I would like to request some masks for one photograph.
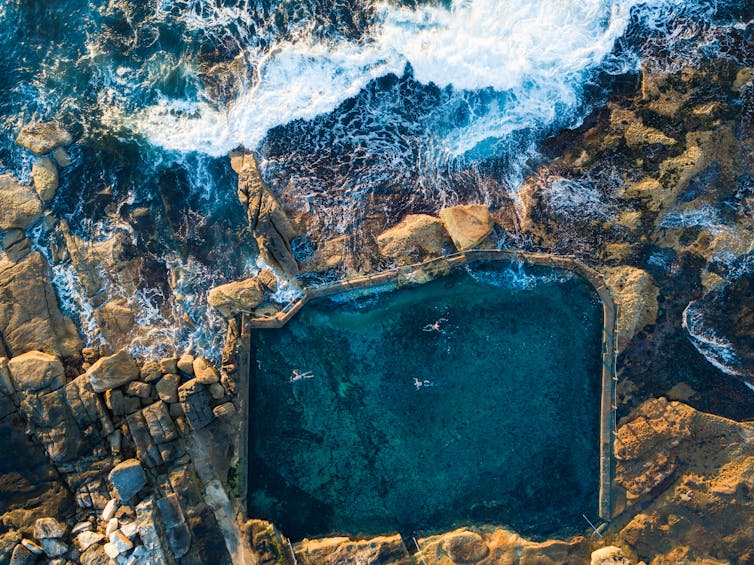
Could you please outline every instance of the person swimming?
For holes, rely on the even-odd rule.
[[[414,380],[413,384],[416,388],[418,390],[423,387],[428,387],[435,386],[433,382],[427,379],[421,380],[415,377],[414,376],[413,382]]]
[[[440,318],[431,324],[428,324],[423,327],[423,331],[428,332],[435,331],[442,334],[444,330],[441,327],[441,323],[448,321],[446,318]]]
[[[294,369],[290,378],[289,377],[289,382],[295,382],[300,380],[313,378],[314,376],[312,371],[301,371],[298,369]]]

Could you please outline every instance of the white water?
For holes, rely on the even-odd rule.
[[[716,368],[727,374],[735,376],[746,376],[743,372],[736,368],[741,362],[732,343],[717,333],[714,328],[710,328],[704,324],[703,317],[696,307],[696,301],[689,303],[684,311],[682,324],[688,333],[690,340],[699,353],[703,356]]]
[[[609,53],[628,26],[631,9],[640,4],[652,7],[644,11],[644,19],[670,17],[676,7],[684,7],[682,0],[537,0],[454,0],[451,10],[427,6],[412,10],[379,4],[369,40],[357,43],[344,40],[314,41],[306,30],[297,41],[279,42],[267,50],[246,54],[256,71],[252,86],[226,107],[218,110],[208,102],[165,98],[137,114],[129,125],[156,145],[184,152],[197,151],[218,157],[241,144],[255,149],[271,128],[299,119],[307,120],[335,109],[341,102],[356,95],[370,80],[392,73],[401,74],[409,63],[417,80],[461,93],[489,89],[505,94],[501,102],[494,102],[478,115],[472,111],[468,124],[437,135],[437,151],[452,156],[462,155],[488,139],[499,139],[526,128],[544,130],[556,124],[560,127],[580,122],[579,109],[583,101],[583,87],[590,71],[601,65],[609,65],[613,71],[626,70],[637,61],[609,61]]]

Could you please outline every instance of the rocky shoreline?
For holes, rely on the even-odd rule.
[[[751,336],[751,271],[736,266],[752,254],[754,238],[754,71],[716,62],[667,74],[645,68],[634,92],[617,94],[581,128],[550,140],[551,160],[527,180],[518,199],[413,211],[388,221],[378,215],[379,200],[351,232],[338,233],[296,204],[287,191],[266,185],[253,154],[240,150],[229,157],[238,178],[238,198],[249,219],[249,231],[267,267],[253,277],[215,287],[206,298],[228,321],[227,339],[218,363],[181,351],[155,358],[126,353],[139,312],[125,298],[107,295],[104,271],[134,293],[140,279],[157,279],[125,231],[98,242],[79,239],[49,208],[66,169],[72,136],[57,123],[29,124],[16,141],[35,155],[30,187],[6,173],[0,176],[0,425],[14,455],[0,463],[0,564],[51,563],[308,563],[456,564],[470,563],[753,563],[753,439],[751,395],[743,381],[754,374],[747,342],[734,343],[737,375],[724,376],[700,355],[698,328],[688,330],[687,307],[699,304],[699,326],[721,318],[727,336]],[[242,449],[239,431],[244,414],[237,355],[241,315],[271,316],[285,306],[273,298],[281,288],[296,293],[309,276],[327,281],[367,274],[460,250],[511,247],[576,257],[601,272],[620,305],[618,409],[620,417],[615,444],[617,502],[615,517],[599,531],[567,540],[529,541],[504,529],[479,524],[406,543],[397,534],[362,541],[342,537],[290,543],[273,525],[245,517],[237,489]],[[52,263],[36,246],[32,232],[36,225],[57,233],[56,255],[70,261],[91,304],[101,345],[84,347],[75,323],[63,314],[52,284]],[[306,239],[305,254],[295,242]]]

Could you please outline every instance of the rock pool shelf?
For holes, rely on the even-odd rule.
[[[484,261],[504,261],[562,269],[575,273],[588,282],[598,294],[603,310],[601,396],[600,401],[599,490],[598,511],[601,519],[608,521],[613,517],[613,441],[616,429],[615,396],[617,349],[617,331],[618,305],[607,287],[601,274],[573,258],[509,250],[470,250],[428,260],[421,263],[398,267],[371,275],[305,288],[300,298],[273,316],[255,317],[249,313],[243,315],[243,328],[283,328],[309,301],[346,292],[384,286],[398,288],[428,281],[448,274],[453,268]],[[248,330],[243,333],[240,345],[243,351],[250,351],[250,334]],[[246,481],[244,476],[243,499],[246,499]],[[249,444],[246,437],[242,444]]]

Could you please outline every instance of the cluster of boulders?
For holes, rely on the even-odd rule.
[[[27,425],[27,433],[41,446],[73,494],[78,508],[70,528],[50,517],[39,518],[32,529],[21,527],[1,537],[0,558],[5,551],[13,564],[35,563],[38,555],[90,565],[110,563],[131,564],[147,562],[165,563],[188,554],[192,544],[191,522],[199,520],[209,528],[214,522],[184,443],[217,418],[229,418],[237,412],[231,398],[236,387],[225,369],[218,369],[205,358],[186,355],[139,362],[124,350],[103,357],[93,347],[81,350],[83,374],[77,375],[55,355],[33,350],[8,359],[0,358],[0,393],[11,400]]]

